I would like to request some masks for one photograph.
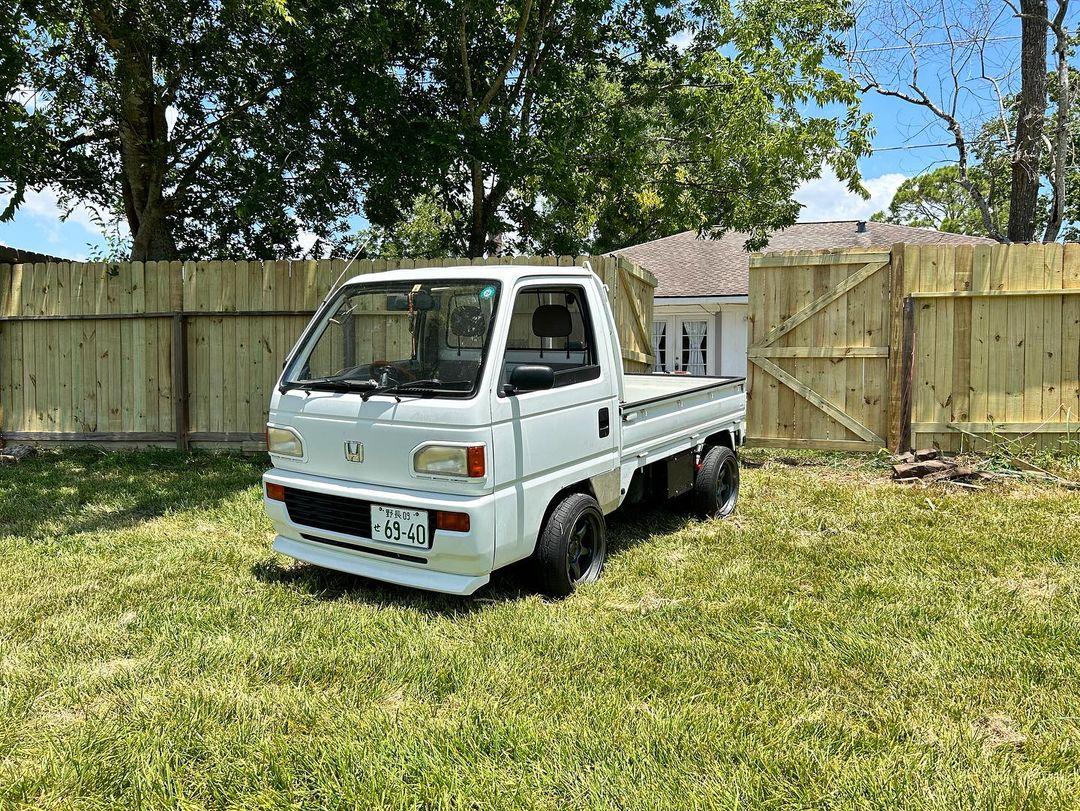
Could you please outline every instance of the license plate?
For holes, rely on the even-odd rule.
[[[371,509],[372,535],[373,540],[415,547],[428,548],[430,541],[428,534],[428,511],[374,504]]]

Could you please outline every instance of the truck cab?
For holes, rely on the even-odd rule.
[[[624,376],[617,328],[603,283],[587,269],[519,266],[468,266],[393,271],[354,278],[338,289],[320,309],[289,356],[273,397],[266,431],[273,467],[264,477],[266,511],[276,527],[275,550],[308,563],[405,585],[467,595],[486,583],[495,569],[532,557],[544,590],[562,594],[599,576],[606,553],[606,516],[655,477],[644,468],[682,454],[691,454],[675,476],[701,464],[700,449],[722,445],[733,459],[744,411],[743,389],[715,379],[685,378],[644,407],[635,407],[627,388],[653,395],[655,376]],[[655,420],[666,409],[667,430]]]

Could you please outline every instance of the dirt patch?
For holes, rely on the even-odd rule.
[[[1044,607],[1053,599],[1059,588],[1059,584],[1051,579],[1046,572],[1034,577],[1009,577],[993,578],[994,583],[1003,590],[1013,595],[1025,604],[1035,607]]]
[[[631,602],[627,601],[609,604],[611,608],[618,611],[629,612],[639,612],[643,613],[652,611],[669,606],[686,602],[686,598],[664,598],[652,593],[646,593],[636,601]]]
[[[119,658],[101,662],[96,664],[93,669],[93,673],[98,676],[109,677],[135,670],[141,664],[141,660],[136,658]]]
[[[984,751],[988,752],[1003,749],[1018,749],[1026,743],[1028,737],[1018,730],[1015,721],[1007,716],[993,714],[982,716],[973,725],[976,736],[982,740]]]

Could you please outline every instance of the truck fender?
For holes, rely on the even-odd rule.
[[[569,495],[573,493],[581,493],[596,499],[596,494],[589,479],[585,479],[565,487],[556,493],[549,502],[544,512],[540,525],[537,529],[536,536],[537,543],[544,527],[547,523],[551,513],[559,503]],[[535,542],[532,553],[535,554]]]
[[[738,443],[735,434],[731,431],[726,429],[710,435],[706,439],[703,444],[705,450],[714,446],[719,446],[731,449],[736,452]]]

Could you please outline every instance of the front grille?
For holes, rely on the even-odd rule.
[[[371,507],[368,501],[285,487],[285,502],[291,522],[301,525],[371,539]]]

